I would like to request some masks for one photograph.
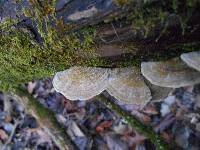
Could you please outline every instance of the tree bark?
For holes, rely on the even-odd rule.
[[[186,1],[180,1],[177,5],[177,10],[173,10],[170,0],[165,2],[154,0],[149,0],[145,3],[132,0],[127,4],[118,4],[118,0],[66,0],[68,1],[58,0],[56,6],[56,15],[58,19],[62,19],[65,25],[74,25],[67,33],[79,32],[83,28],[94,27],[96,30],[95,44],[97,48],[96,51],[99,56],[104,58],[113,60],[113,56],[122,59],[124,54],[140,57],[146,60],[157,55],[171,57],[176,56],[185,51],[183,45],[190,44],[194,44],[199,45],[200,41],[199,39],[200,35],[200,13],[198,9],[200,6],[200,2],[197,2],[195,6],[190,7],[185,5]],[[3,5],[2,4],[1,12],[2,10],[1,18],[10,17],[15,18],[19,17],[22,22],[18,24],[21,27],[26,27],[34,34],[37,41],[41,43],[41,38],[37,30],[36,26],[31,20],[31,18],[24,17],[21,8],[23,7],[31,9],[29,4],[24,0],[20,3],[13,4],[10,0]],[[156,12],[154,15],[160,11],[167,14],[167,15],[162,18],[158,15],[156,19],[158,19],[154,25],[154,26],[146,36],[144,33],[143,25],[137,30],[133,30],[135,26],[134,22],[139,20],[139,18],[133,19],[131,17],[138,13],[138,17],[142,16],[144,20],[149,17],[151,19],[150,13],[154,11],[155,6]],[[184,21],[179,17],[186,18],[185,29],[182,28]]]

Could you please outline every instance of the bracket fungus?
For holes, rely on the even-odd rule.
[[[86,100],[90,99],[104,91],[107,86],[108,83],[109,69],[90,67],[71,67],[71,68],[61,72],[56,73],[56,74],[53,80],[53,85],[56,91],[61,93],[67,98],[71,100]]]
[[[150,101],[151,97],[151,93],[149,89],[144,82],[143,77],[141,74],[139,69],[135,67],[130,67],[132,68],[117,68],[113,70],[109,81],[109,84],[106,90],[107,90],[108,93],[116,98],[116,99],[125,103],[129,103],[143,105]]]
[[[181,59],[189,66],[192,68],[197,69],[195,70],[200,71],[200,51],[195,52],[185,53],[181,55]]]
[[[179,58],[175,58],[167,61],[157,62],[143,62],[141,65],[141,71],[144,77],[149,80],[152,84],[154,84],[158,86],[167,87],[176,88],[193,85],[199,83],[200,83],[200,73],[197,71],[189,67],[183,62]]]
[[[57,72],[53,80],[53,85],[56,91],[61,93],[67,98],[71,100],[85,100],[90,99],[99,94],[105,90],[107,90],[109,94],[115,97],[116,99],[125,103],[139,104],[142,105],[146,104],[151,98],[151,93],[149,89],[144,82],[143,78],[138,68],[124,68],[118,69],[120,68],[114,69],[99,68],[91,67],[72,67],[69,69],[61,72]]]
[[[152,99],[150,100],[155,101],[161,101],[166,97],[172,92],[173,88],[163,87],[158,86],[150,83],[146,78],[145,80],[144,80],[146,84],[149,88],[151,92]]]

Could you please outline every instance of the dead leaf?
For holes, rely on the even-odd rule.
[[[31,95],[33,93],[34,89],[36,86],[37,82],[29,82],[27,88],[28,91]]]
[[[148,105],[141,111],[144,113],[151,115],[157,115],[158,113],[158,112],[153,104],[152,105]]]
[[[174,118],[173,114],[171,114],[167,115],[158,125],[155,126],[157,127],[154,128],[156,132],[162,132],[166,129],[172,124],[173,124],[175,120],[175,116]]]
[[[9,115],[7,115],[4,120],[7,124],[8,123],[12,121],[12,117]]]
[[[6,141],[8,138],[8,136],[4,130],[0,129],[0,138],[2,141]]]
[[[173,139],[173,138],[172,134],[166,132],[162,132],[161,135],[167,143],[170,143]]]
[[[112,126],[112,121],[105,121],[101,123],[96,127],[96,131],[99,133],[103,132],[104,131]]]
[[[135,110],[134,110],[130,113],[135,116],[142,122],[146,124],[150,123],[151,122],[151,118],[147,115]]]
[[[142,135],[135,131],[133,132],[129,132],[125,133],[123,137],[122,136],[122,140],[126,142],[131,147],[135,147],[135,145],[143,143],[146,138],[146,137]]]

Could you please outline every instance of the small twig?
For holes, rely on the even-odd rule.
[[[28,108],[30,110],[34,110],[34,113],[36,113],[36,115],[41,121],[40,123],[48,128],[50,128],[53,133],[55,134],[58,133],[62,133],[59,135],[54,135],[57,137],[62,137],[60,138],[59,138],[54,141],[57,146],[62,150],[69,150],[67,149],[73,150],[75,149],[75,145],[70,141],[68,135],[64,132],[63,131],[63,126],[61,126],[59,125],[55,116],[55,113],[42,106],[36,99],[32,97],[32,96],[23,86],[19,86],[14,93],[21,97],[25,97],[26,98],[28,103],[26,104],[26,108]],[[53,132],[59,130],[61,132]],[[37,109],[40,107],[41,110]],[[39,112],[42,111],[42,114]],[[51,116],[51,117],[48,116],[52,115]],[[44,122],[42,121],[45,120]]]
[[[66,7],[74,0],[70,0],[68,1],[64,4],[62,8],[55,10],[56,13],[63,11],[65,8],[66,10]]]
[[[175,117],[171,114],[170,113],[167,117],[156,126],[154,128],[156,132],[162,132],[168,127],[175,121]]]
[[[110,41],[106,41],[106,40],[102,38],[104,37],[102,37],[99,35],[98,35],[100,39],[101,40],[105,43],[108,44],[113,42],[114,40],[114,39]]]
[[[8,139],[4,145],[3,144],[2,150],[6,150],[7,145],[10,143],[14,135],[15,131],[17,127],[21,122],[22,121],[16,120],[16,124],[15,122],[14,127]]]
[[[112,22],[111,24],[113,29],[119,41],[122,42],[119,37],[117,32]]]
[[[106,40],[102,38],[104,37],[99,36],[99,37],[104,43],[108,44],[113,42],[114,40],[114,39],[110,41],[106,41]],[[119,41],[122,42],[119,37],[117,32],[112,22],[111,24],[113,29]]]

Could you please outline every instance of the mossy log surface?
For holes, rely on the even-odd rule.
[[[165,60],[179,55],[184,52],[199,50],[200,46],[200,13],[199,9],[200,5],[200,0],[143,0],[139,1],[133,0],[70,0],[63,3],[58,3],[61,1],[51,0],[16,0],[16,4],[13,0],[9,0],[0,2],[0,35],[0,90],[16,90],[19,84],[44,77],[52,76],[57,72],[75,65],[107,67],[116,67],[139,66],[141,61],[158,60]],[[143,125],[130,115],[108,101],[104,103],[128,121],[132,126],[152,140],[159,149],[168,149],[168,146],[161,140],[160,136],[154,133],[152,129]]]
[[[200,19],[199,21],[200,14],[199,10],[200,4],[199,0],[163,0],[159,1],[155,0],[144,0],[140,1],[130,0],[87,0],[83,1],[81,0],[57,1],[55,0],[51,1],[47,0],[43,1],[39,0],[17,0],[16,2],[9,0],[3,2],[0,7],[1,11],[0,17],[2,18],[0,22],[0,61],[1,65],[0,80],[0,87],[4,90],[15,88],[18,84],[27,82],[31,80],[54,75],[57,72],[75,65],[107,67],[116,67],[139,66],[141,61],[158,60],[165,60],[179,55],[184,52],[199,50],[200,40]]]

